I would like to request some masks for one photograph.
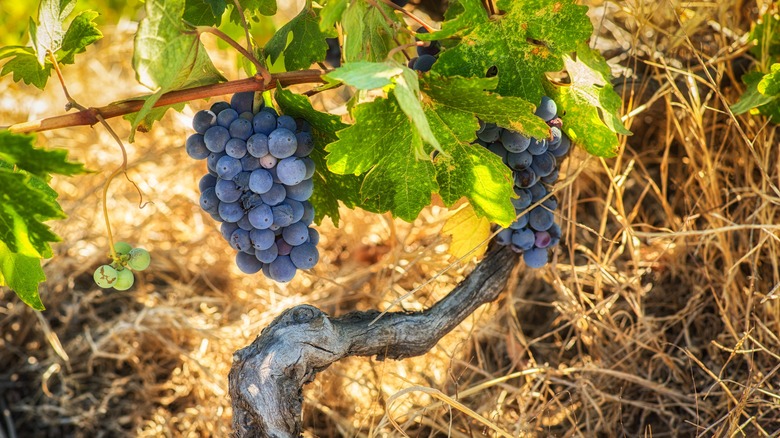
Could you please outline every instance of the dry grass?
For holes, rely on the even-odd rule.
[[[766,2],[593,1],[591,13],[598,32],[592,43],[606,52],[620,77],[629,128],[635,131],[618,159],[589,159],[579,150],[567,165],[568,179],[559,185],[565,236],[551,269],[517,276],[499,302],[481,309],[424,357],[397,362],[351,359],[332,366],[307,388],[304,416],[309,436],[497,436],[778,436],[780,432],[780,188],[780,130],[756,117],[733,117],[726,107],[742,92],[738,79],[746,63],[744,34]],[[202,165],[187,159],[182,147],[188,116],[205,102],[181,115],[172,115],[130,147],[130,175],[151,204],[140,210],[138,193],[123,179],[114,184],[110,201],[116,236],[153,251],[153,265],[129,292],[101,291],[92,284],[91,271],[104,261],[106,242],[98,200],[103,178],[120,161],[117,149],[103,129],[77,128],[44,134],[45,144],[72,149],[72,155],[100,173],[54,181],[70,219],[54,225],[65,240],[45,267],[49,280],[41,289],[48,311],[37,315],[4,290],[0,316],[0,422],[23,436],[227,436],[231,414],[225,388],[232,352],[250,342],[282,309],[307,301],[337,316],[354,309],[382,308],[435,275],[442,274],[402,303],[406,309],[421,309],[444,295],[471,267],[447,270],[446,242],[437,234],[446,212],[434,206],[412,225],[360,212],[343,211],[342,227],[321,226],[323,259],[314,272],[283,286],[240,274],[210,219],[193,202]],[[116,29],[81,66],[64,70],[73,94],[91,105],[144,92],[131,80],[129,30]],[[0,124],[59,113],[64,101],[56,85],[42,94],[2,79],[8,89],[0,98]],[[226,60],[221,67],[235,78],[235,65]],[[124,134],[126,123],[112,122]]]

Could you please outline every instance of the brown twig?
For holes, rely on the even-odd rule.
[[[437,30],[413,14],[402,7],[395,4],[390,0],[381,0],[384,4],[392,8],[401,12],[408,17],[419,24],[431,33],[437,31]]]
[[[256,77],[174,91],[162,95],[155,105],[157,107],[245,91],[263,91],[275,88],[277,83],[286,86],[307,83],[323,83],[321,76],[329,72],[324,70],[302,70],[271,75],[271,82],[266,85],[262,79]],[[15,124],[8,127],[9,131],[15,133],[30,133],[75,126],[91,125],[100,122],[99,115],[104,119],[108,119],[136,112],[143,107],[145,100],[148,96],[142,96],[96,108],[88,108],[80,107],[81,111],[28,122]]]

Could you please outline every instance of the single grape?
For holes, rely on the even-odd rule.
[[[511,244],[511,237],[514,230],[507,228],[499,231],[495,237],[495,241],[498,245],[505,246]]]
[[[427,55],[435,57],[440,53],[441,49],[441,42],[433,40],[429,42],[425,45],[422,46],[418,45],[416,49],[419,57]]]
[[[238,159],[243,158],[247,153],[247,145],[245,141],[239,138],[232,138],[226,143],[225,150],[226,154],[231,157]]]
[[[422,72],[426,72],[430,71],[433,65],[436,61],[435,57],[429,54],[425,54],[418,57],[414,64],[412,68],[415,70]]]
[[[227,108],[229,109],[224,110],[217,115],[217,124],[225,128],[229,128],[232,122],[239,118],[239,114],[236,110],[232,108]]]
[[[308,227],[304,224],[300,222],[295,222],[284,228],[282,234],[284,241],[293,246],[297,246],[306,242],[309,238]]]
[[[550,245],[552,240],[551,236],[548,231],[539,231],[535,233],[535,246],[538,248],[546,248]]]
[[[546,152],[548,147],[547,139],[540,139],[533,139],[532,138],[528,147],[527,151],[534,155],[540,155]]]
[[[538,178],[532,169],[526,168],[515,172],[515,186],[522,188],[528,188],[532,186],[538,182]]]
[[[241,198],[242,192],[232,180],[226,180],[220,178],[217,183],[215,187],[215,193],[218,199],[222,202],[227,203],[231,203],[236,202]]]
[[[309,180],[304,180],[300,183],[296,185],[290,186],[286,186],[286,195],[290,198],[302,202],[308,200],[311,196],[313,192],[313,183],[311,179],[307,179]]]
[[[204,134],[208,128],[216,123],[216,114],[209,110],[201,110],[196,113],[193,118],[192,124],[193,128],[196,132],[200,134]]]
[[[557,111],[557,107],[554,101],[547,96],[543,96],[540,104],[535,111],[535,115],[541,118],[546,122],[551,120],[556,117]]]
[[[535,203],[539,201],[546,196],[547,196],[548,192],[547,188],[542,185],[537,183],[528,188],[531,195],[531,203]]]
[[[276,245],[278,249],[278,255],[281,256],[288,256],[292,249],[294,247],[279,237],[277,240],[276,238]]]
[[[248,214],[244,214],[244,216],[236,222],[236,225],[243,230],[250,231],[254,230],[255,228],[251,223],[248,218]]]
[[[511,243],[515,246],[519,248],[524,251],[529,250],[532,248],[535,242],[535,236],[533,231],[527,228],[523,228],[525,229],[514,230],[511,237]]]
[[[311,124],[307,121],[301,118],[297,118],[295,119],[296,123],[296,129],[299,131],[311,133],[311,128],[312,130]]]
[[[262,204],[251,209],[248,214],[248,218],[251,224],[256,228],[261,230],[270,228],[274,221],[274,216],[273,211],[269,205]]]
[[[548,263],[548,254],[546,249],[534,248],[524,252],[523,257],[525,262],[528,267],[536,269],[540,268],[544,266]]]
[[[238,251],[246,251],[252,248],[253,250],[252,243],[250,237],[249,231],[239,228],[234,231],[231,235],[229,242],[230,246],[234,249]]]
[[[541,179],[542,182],[546,184],[553,184],[558,180],[559,176],[559,169],[555,168],[552,173],[542,178]]]
[[[244,252],[238,252],[236,256],[236,264],[239,269],[244,273],[249,275],[254,274],[260,271],[263,267],[263,263],[258,260],[256,256],[248,254]]]
[[[303,181],[306,175],[306,166],[303,160],[296,157],[289,157],[279,161],[276,168],[279,179],[281,183],[290,186],[295,185]]]
[[[505,149],[510,152],[515,153],[520,153],[528,149],[531,141],[530,138],[526,137],[521,134],[517,132],[512,131],[508,129],[504,129],[500,136],[501,140]]]
[[[341,50],[338,38],[326,38],[326,43],[328,44],[328,48],[326,53],[325,62],[329,64],[334,68],[337,68],[341,66]]]
[[[320,237],[319,233],[316,229],[312,228],[308,228],[309,237],[308,239],[308,243],[312,243],[311,244],[316,246],[319,242],[320,241]]]
[[[200,179],[199,184],[199,191],[202,192],[208,188],[210,187],[213,188],[215,187],[217,181],[216,177],[210,174],[206,174]]]
[[[289,205],[292,209],[293,213],[293,218],[292,222],[298,222],[302,219],[304,214],[304,210],[303,203],[289,198],[284,201],[284,203]]]
[[[527,208],[531,205],[532,201],[532,196],[528,189],[515,188],[515,192],[518,196],[518,198],[513,198],[512,202],[514,206],[517,211],[521,211]]]
[[[204,142],[208,150],[212,152],[219,153],[225,151],[225,146],[230,138],[230,132],[223,126],[216,125],[209,128],[204,135]]]
[[[236,223],[228,222],[223,222],[220,227],[221,234],[224,239],[229,242],[232,234],[239,228]]]
[[[556,210],[558,206],[558,202],[557,197],[553,196],[549,198],[542,202],[542,205],[550,210]]]
[[[523,214],[515,219],[515,220],[512,224],[511,223],[509,228],[513,230],[519,230],[525,228],[528,224],[528,216],[527,214]]]
[[[127,269],[117,270],[117,277],[116,281],[113,286],[115,290],[123,291],[129,289],[134,283],[134,276],[131,270]]]
[[[209,156],[210,152],[206,145],[204,140],[204,136],[200,134],[191,134],[187,139],[185,145],[185,149],[187,154],[192,158],[197,160],[201,160],[206,158]]]
[[[261,133],[257,133],[251,136],[250,136],[246,143],[246,147],[249,154],[255,157],[260,158],[268,154],[269,153],[268,146],[268,139],[267,135]]]
[[[311,243],[304,243],[293,248],[290,254],[290,258],[294,265],[299,269],[311,269],[316,265],[319,259],[319,254],[315,245]]]
[[[239,202],[235,202],[231,203],[223,202],[219,203],[218,212],[219,216],[225,221],[230,222],[237,222],[244,215],[244,211],[241,204]]]
[[[283,256],[279,255],[269,266],[268,271],[270,278],[278,282],[288,282],[294,278],[297,268],[292,262],[290,256]]]
[[[286,129],[294,133],[297,129],[297,125],[294,118],[290,116],[286,115],[282,115],[277,118],[277,128],[281,128]]]
[[[534,230],[539,231],[545,231],[549,229],[554,222],[554,217],[553,213],[543,207],[540,206],[533,209],[529,214],[529,224]]]
[[[245,171],[251,172],[257,169],[261,168],[260,159],[256,157],[250,155],[246,155],[240,159],[242,167],[242,169]]]
[[[210,173],[217,177],[216,166],[219,159],[227,154],[221,153],[217,153],[211,152],[207,158],[207,167]]]
[[[211,106],[210,111],[211,111],[216,115],[217,115],[224,110],[230,108],[230,104],[226,102],[222,101],[218,101],[220,102],[216,102]]]
[[[235,93],[231,98],[230,105],[233,109],[239,113],[248,112],[253,112],[253,106],[255,93],[252,91],[243,92]]]
[[[410,59],[407,64],[408,68],[415,70],[415,65],[418,59],[418,57],[414,57]]]
[[[254,113],[250,112],[244,112],[239,114],[239,118],[245,119],[251,123],[253,119],[254,115]]]
[[[273,184],[273,179],[270,172],[264,169],[257,169],[251,172],[249,182],[249,189],[258,194],[263,194],[268,192],[272,188]]]
[[[551,153],[556,157],[562,157],[566,155],[569,151],[571,147],[571,140],[567,135],[562,135],[560,145]]]
[[[275,206],[281,203],[288,195],[288,188],[285,188],[285,186],[278,184],[273,184],[270,190],[265,193],[261,194],[262,201],[270,206]]]
[[[130,251],[129,256],[128,265],[131,269],[139,271],[145,270],[149,266],[151,261],[149,252],[142,248],[135,248]]]
[[[129,243],[121,241],[119,241],[114,243],[114,249],[116,253],[120,256],[129,254],[133,248]]]
[[[544,177],[549,175],[555,170],[557,165],[556,160],[552,153],[548,152],[543,153],[545,154],[535,155],[531,167],[534,171],[539,177]]]
[[[220,202],[215,192],[215,188],[208,188],[203,191],[200,197],[200,205],[203,210],[209,213],[216,213],[219,206]]]
[[[239,117],[235,120],[229,125],[229,132],[232,138],[238,138],[242,140],[247,140],[253,133],[253,129],[252,122],[245,119]]]
[[[270,154],[279,159],[286,158],[293,155],[297,148],[297,142],[295,134],[290,130],[283,128],[278,128],[269,134],[268,138],[269,150]]]
[[[274,261],[278,256],[278,248],[274,242],[268,249],[264,250],[260,250],[256,251],[255,255],[258,260],[264,263],[270,263]]]
[[[224,156],[219,159],[216,166],[216,170],[219,177],[223,179],[231,179],[243,170],[242,169],[241,163],[238,159],[228,156]]]
[[[250,231],[250,239],[256,251],[262,251],[267,250],[275,243],[276,239],[275,233],[269,229],[254,229]]]
[[[274,169],[278,161],[276,157],[275,157],[269,153],[263,157],[259,158],[261,167],[265,169]]]
[[[561,229],[559,225],[554,223],[547,232],[550,234],[551,238],[550,246],[554,246],[558,244],[561,238]]]
[[[268,135],[275,130],[277,126],[276,117],[275,115],[268,111],[259,111],[254,117],[252,123],[254,132],[263,134]]]
[[[271,114],[275,117],[278,117],[279,115],[275,108],[271,107],[265,107],[260,110]]]
[[[93,275],[93,279],[98,286],[102,288],[107,288],[111,287],[115,285],[118,277],[116,269],[109,265],[100,265],[96,270]]]
[[[301,201],[304,209],[304,212],[301,220],[304,224],[309,225],[314,221],[315,213],[313,207],[311,203],[307,201]]]
[[[548,140],[548,150],[552,151],[558,148],[560,144],[562,138],[562,134],[561,129],[556,126],[552,126],[550,129],[550,137]]]
[[[291,206],[285,203],[282,203],[273,207],[272,206],[273,218],[273,224],[277,225],[280,227],[286,227],[292,224],[293,216],[293,212]]]
[[[303,131],[295,134],[296,138],[297,146],[296,152],[293,154],[297,157],[305,157],[310,155],[314,148],[314,143],[313,138],[310,132]]]
[[[242,171],[233,178],[232,180],[235,184],[238,190],[242,192],[249,190],[249,184],[251,176],[251,172]]]
[[[533,155],[527,151],[524,151],[520,153],[507,153],[507,164],[511,169],[516,170],[520,170],[525,169],[531,166],[533,162]]]
[[[498,140],[501,134],[501,128],[496,125],[492,123],[486,123],[482,129],[482,131],[477,131],[477,137],[481,140],[489,144]]]

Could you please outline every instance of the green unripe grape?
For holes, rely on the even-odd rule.
[[[129,289],[134,283],[134,276],[132,272],[128,269],[124,269],[117,272],[117,278],[115,284],[112,286],[117,290],[123,291]]]
[[[125,242],[119,241],[120,242],[115,242],[114,247],[115,252],[120,256],[129,254],[133,247],[129,244]]]
[[[102,265],[96,269],[93,275],[93,279],[98,286],[102,288],[109,288],[113,286],[117,283],[118,279],[118,273],[114,267],[107,265]]]
[[[150,253],[146,250],[142,248],[133,248],[129,253],[130,258],[127,263],[130,268],[134,270],[142,271],[146,269],[150,264]]]

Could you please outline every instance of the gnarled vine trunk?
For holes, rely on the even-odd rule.
[[[377,311],[354,312],[334,319],[311,305],[302,305],[286,310],[264,329],[252,344],[236,352],[229,376],[229,389],[232,400],[234,435],[238,437],[297,437],[301,434],[302,386],[312,381],[318,373],[337,361],[350,356],[376,356],[380,361],[386,358],[399,359],[425,354],[445,335],[483,304],[494,301],[503,289],[518,256],[506,247],[493,249],[465,280],[432,307],[422,312],[393,312],[382,315]]]

